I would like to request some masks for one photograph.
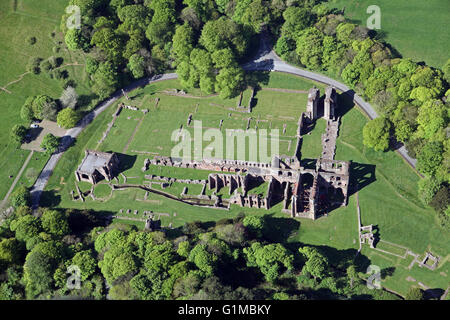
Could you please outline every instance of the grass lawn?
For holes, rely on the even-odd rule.
[[[0,185],[0,200],[4,197],[12,182],[7,178],[11,175],[15,176],[18,173],[30,151],[20,150],[10,143],[9,137],[11,128],[17,123],[27,125],[20,117],[20,109],[27,97],[42,94],[46,94],[58,99],[63,90],[61,81],[52,79],[45,72],[38,75],[27,73],[26,66],[31,57],[37,57],[47,59],[52,56],[63,58],[62,69],[67,70],[70,78],[77,82],[77,92],[80,96],[87,95],[90,91],[86,81],[87,77],[84,71],[84,55],[71,52],[64,48],[62,32],[59,32],[60,19],[67,5],[66,1],[42,0],[38,1],[28,0],[5,0],[0,2],[0,41],[2,45],[0,49],[0,86],[7,90],[0,90],[0,111],[2,115],[0,119],[0,180],[6,182]],[[34,45],[29,45],[28,40],[33,35],[37,40]],[[52,50],[57,47],[61,50],[56,53]],[[56,32],[55,37],[51,36],[51,32]]]
[[[428,64],[434,67],[442,68],[449,57],[450,47],[450,34],[448,30],[450,26],[449,14],[450,10],[450,2],[447,0],[432,0],[424,1],[418,0],[402,1],[380,0],[376,2],[368,0],[329,0],[329,6],[340,9],[345,8],[345,16],[359,24],[366,26],[366,22],[370,15],[366,13],[367,7],[374,4],[380,7],[381,13],[381,28],[380,32],[386,35],[385,40],[389,43],[404,57],[411,58],[416,61],[424,61]]]
[[[34,183],[38,177],[42,169],[45,165],[49,159],[49,155],[39,152],[34,152],[34,153],[21,177],[16,185],[15,190],[19,185],[24,185],[27,187],[31,187]]]
[[[430,287],[445,288],[448,283],[446,258],[450,249],[450,234],[439,227],[432,210],[425,208],[417,198],[417,183],[419,176],[394,152],[373,152],[362,145],[361,130],[368,119],[356,108],[342,108],[349,111],[342,118],[335,159],[352,161],[351,180],[359,185],[359,200],[363,225],[374,224],[377,235],[383,240],[406,247],[415,253],[422,255],[428,250],[441,257],[443,276],[436,276],[441,271],[416,268],[406,270],[411,261],[399,257],[363,247],[364,263],[376,264],[383,268],[395,268],[395,272],[383,280],[386,287],[404,295],[411,284],[405,280],[410,272],[412,277]],[[143,222],[129,221],[124,218],[143,218],[143,211],[151,211],[160,216],[163,225],[177,227],[194,220],[211,221],[234,216],[241,212],[252,214],[265,214],[292,222],[290,227],[285,230],[277,230],[277,234],[290,229],[289,242],[321,246],[336,262],[344,255],[355,254],[359,246],[355,194],[350,195],[348,206],[337,209],[328,216],[314,221],[304,219],[290,220],[281,211],[281,203],[267,211],[250,208],[243,208],[233,205],[230,211],[195,207],[152,193],[145,200],[145,191],[137,188],[114,191],[110,200],[105,202],[93,201],[89,196],[84,203],[71,201],[70,191],[74,189],[74,171],[84,156],[84,149],[96,147],[117,105],[114,105],[98,117],[78,138],[75,145],[64,154],[49,182],[47,190],[54,190],[60,197],[59,206],[65,208],[87,208],[122,216],[117,222],[133,224],[143,227]],[[193,98],[171,96],[160,91],[179,87],[178,81],[172,80],[151,85],[133,92],[131,104],[150,109],[132,140],[125,155],[121,155],[125,167],[123,173],[127,178],[127,183],[139,185],[143,183],[145,174],[151,174],[184,179],[206,179],[209,173],[190,169],[151,166],[144,175],[141,170],[144,160],[158,154],[168,155],[173,144],[170,140],[170,133],[186,125],[188,114],[193,113],[193,119],[202,120],[208,125],[218,127],[219,119],[224,119],[224,128],[244,128],[248,115],[230,111],[227,107],[235,107],[237,99],[221,100],[217,97]],[[287,137],[291,134],[289,126],[294,130],[296,121],[306,105],[306,94],[283,93],[263,90],[256,93],[257,103],[251,116],[261,121],[270,119],[280,127],[284,122],[288,124]],[[139,111],[123,110],[109,136],[100,146],[100,150],[121,152],[134,133],[138,120],[144,115]],[[324,121],[319,120],[311,134],[305,137],[301,150],[304,158],[315,158],[320,152],[320,137],[326,127]],[[179,197],[184,187],[188,187],[187,196],[201,193],[201,185],[189,185],[175,182],[171,187],[163,189],[156,183],[151,187]],[[298,79],[272,72],[266,85],[272,88],[283,88],[284,84]],[[398,247],[386,246],[384,242],[380,249],[399,254],[404,251]],[[250,193],[266,193],[267,185],[263,184],[254,188]],[[353,103],[341,95],[338,105],[352,107]],[[228,197],[228,187],[220,191],[224,198]],[[85,185],[82,190],[88,190],[91,186]],[[123,177],[118,176],[120,183],[124,182]],[[154,100],[160,98],[157,107]],[[228,119],[228,112],[234,117]],[[132,214],[125,213],[128,208]],[[285,85],[291,89],[295,86]],[[221,104],[222,107],[210,104]]]

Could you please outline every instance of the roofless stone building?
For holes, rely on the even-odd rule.
[[[100,181],[104,179],[108,181],[114,178],[114,175],[117,171],[119,163],[118,156],[114,153],[108,153],[90,150],[85,150],[85,157],[76,171],[75,174],[77,181],[83,181],[95,184]]]
[[[315,220],[322,215],[326,215],[335,208],[347,205],[351,162],[335,160],[336,141],[339,131],[340,117],[337,116],[337,94],[334,87],[328,87],[325,92],[325,100],[320,104],[320,90],[316,88],[309,90],[306,112],[302,113],[298,122],[296,152],[294,156],[274,156],[271,164],[245,161],[221,159],[204,159],[200,161],[185,161],[180,158],[157,156],[151,160],[146,159],[150,164],[213,171],[218,172],[209,174],[207,182],[208,188],[218,191],[223,187],[229,187],[229,196],[228,203],[245,207],[269,209],[282,201],[281,210],[293,217],[301,217]],[[327,122],[326,132],[322,136],[322,154],[315,162],[315,166],[308,168],[302,166],[300,148],[304,129],[318,119],[319,108],[323,110],[322,114]],[[252,186],[258,185],[264,182],[268,183],[266,195],[262,197],[251,193]]]

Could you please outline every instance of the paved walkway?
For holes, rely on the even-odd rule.
[[[12,184],[9,190],[0,204],[0,209],[2,209],[7,201],[10,195],[13,191],[15,187],[18,182],[24,171],[31,159],[34,153],[34,151],[31,151],[29,155],[23,165]]]

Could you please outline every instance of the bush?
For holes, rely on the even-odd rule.
[[[405,297],[406,300],[424,300],[424,296],[423,291],[419,288],[417,288],[411,287],[408,291]]]
[[[59,139],[52,134],[50,133],[44,137],[40,146],[42,148],[45,150],[46,154],[51,154],[55,152],[59,144]]]
[[[17,190],[12,193],[11,198],[11,205],[16,208],[21,207],[25,207],[29,206],[31,200],[31,196],[29,190],[25,186],[21,186],[17,188]]]
[[[442,143],[438,142],[429,142],[423,147],[418,156],[417,161],[417,170],[422,173],[428,176],[433,176],[436,172],[442,162],[443,158],[443,148]]]
[[[37,41],[36,37],[33,36],[28,38],[28,42],[30,45],[34,45]]]
[[[72,86],[67,86],[63,92],[59,100],[63,108],[68,108],[75,109],[78,100],[78,96],[75,90]]]
[[[68,78],[68,72],[65,70],[57,69],[59,70],[54,70],[53,74],[55,79],[61,80],[61,79],[63,80],[67,78]]]
[[[20,115],[22,119],[29,122],[30,121],[34,119],[34,112],[32,106],[34,99],[34,97],[28,97],[21,109]]]
[[[444,213],[447,208],[449,204],[450,191],[448,187],[449,186],[442,186],[436,193],[430,203],[430,206],[434,208],[437,212],[442,213]]]
[[[429,178],[426,178],[419,180],[418,184],[419,190],[419,197],[422,202],[427,205],[431,202],[433,198],[441,186],[441,182],[436,179],[433,177]]]
[[[65,79],[65,80],[62,86],[64,88],[62,89],[67,89],[69,87],[76,88],[77,84],[75,80],[71,79]]]
[[[40,72],[40,64],[42,60],[41,58],[35,57],[31,57],[28,63],[27,68],[28,71],[34,74],[39,74]]]
[[[18,143],[21,144],[23,143],[26,135],[27,130],[23,125],[19,125],[18,124],[14,125],[11,131],[11,137],[13,141]]]
[[[59,57],[51,56],[48,60],[54,69],[55,68],[56,68],[62,65],[63,61],[64,61],[63,58]]]
[[[57,118],[57,122],[59,126],[67,129],[72,128],[75,126],[79,119],[78,115],[74,110],[69,108],[65,108],[59,112]]]
[[[47,60],[43,61],[42,61],[40,65],[41,70],[43,70],[45,72],[49,72],[53,68],[49,61]]]
[[[415,159],[416,159],[420,151],[425,144],[427,142],[423,139],[415,139],[413,140],[409,140],[405,145],[406,148],[409,156]]]
[[[364,126],[363,131],[363,142],[365,146],[372,148],[376,151],[386,151],[389,147],[389,140],[390,136],[391,124],[388,118],[380,117],[370,121]]]

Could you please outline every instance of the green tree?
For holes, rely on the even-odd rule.
[[[15,231],[15,235],[18,240],[26,242],[27,244],[27,249],[31,250],[31,248],[28,244],[31,244],[31,240],[38,237],[42,229],[41,221],[37,218],[31,215],[26,215],[15,220],[11,222],[10,228],[14,233]]]
[[[189,261],[191,261],[202,271],[208,276],[211,276],[217,268],[218,257],[216,254],[208,252],[206,244],[197,244],[191,251],[189,255]]]
[[[138,270],[134,255],[133,254],[133,248],[130,246],[125,244],[123,245],[113,246],[106,251],[104,255],[102,260],[98,264],[100,268],[102,273],[107,281],[111,284],[119,278],[127,275],[131,275],[137,272]]]
[[[93,256],[91,251],[89,250],[85,250],[83,251],[77,252],[72,259],[72,265],[75,265],[79,267],[81,271],[81,280],[84,281],[86,280],[95,273],[97,265],[97,261],[96,260]]]
[[[244,74],[243,70],[239,67],[232,67],[228,68],[222,68],[216,78],[215,91],[219,93],[220,98],[224,99],[228,98],[235,97],[242,88],[244,81]]]
[[[211,16],[215,10],[215,1],[209,0],[183,0],[183,3],[194,10],[200,19],[205,22],[211,20]]]
[[[32,107],[33,103],[34,97],[28,97],[25,102],[21,109],[21,113],[20,114],[22,119],[26,121],[30,121],[34,119],[34,112]]]
[[[296,39],[298,34],[304,29],[310,27],[313,21],[313,18],[311,14],[308,9],[304,8],[291,6],[287,8],[283,13],[283,17],[285,21],[282,27],[282,35],[287,37],[291,39]]]
[[[321,70],[322,66],[323,39],[323,35],[317,28],[312,27],[306,29],[302,31],[296,40],[296,44],[297,46],[296,51],[300,59],[300,62],[308,68],[315,70]]]
[[[54,266],[51,258],[43,253],[39,251],[31,251],[27,256],[25,261],[24,268],[24,280],[26,293],[28,298],[32,299],[41,294],[49,292],[52,288],[53,284],[53,278]]]
[[[249,247],[242,249],[247,259],[247,266],[254,267],[258,267],[267,281],[272,282],[276,280],[281,273],[283,268],[290,270],[293,268],[293,262],[294,258],[292,254],[280,243],[265,245],[263,245],[257,241]]]
[[[248,26],[252,29],[253,33],[260,33],[262,27],[270,23],[271,19],[271,14],[270,7],[268,1],[258,0],[252,0],[246,7],[244,12],[239,22],[246,26]]]
[[[314,279],[320,278],[321,279],[327,276],[329,268],[327,258],[323,255],[316,249],[311,247],[307,247],[299,248],[299,252],[307,259],[303,269],[314,277]]]
[[[15,264],[19,264],[22,257],[23,252],[23,248],[21,244],[17,239],[13,238],[3,239],[0,242],[0,271],[4,270],[9,266]]]
[[[255,237],[260,238],[263,234],[266,229],[266,221],[264,217],[265,216],[249,215],[244,218],[243,223],[243,224]]]
[[[419,180],[418,185],[419,194],[419,198],[424,204],[429,205],[437,191],[439,190],[442,184],[441,182],[434,177],[426,177],[424,178]]]
[[[449,207],[450,197],[450,190],[448,186],[444,185],[436,192],[436,193],[430,203],[430,206],[434,208],[435,211],[440,213],[444,213],[447,208]]]
[[[435,174],[443,160],[443,148],[442,143],[436,142],[428,142],[422,149],[419,154],[417,159],[417,163],[416,167],[418,171],[428,176],[432,176]]]
[[[69,108],[65,108],[59,112],[57,118],[57,122],[58,126],[59,126],[66,129],[75,127],[79,119],[79,116],[77,112],[72,109]]]
[[[152,44],[159,45],[163,46],[171,40],[174,32],[176,20],[175,0],[154,0],[149,3],[149,7],[153,10],[153,15],[151,23],[148,26],[146,30],[146,36]]]
[[[87,73],[91,75],[95,74],[96,70],[98,69],[99,63],[96,59],[92,58],[94,57],[87,56],[86,59],[86,63],[85,68]]]
[[[109,61],[112,61],[116,65],[120,65],[123,60],[122,51],[124,44],[123,38],[118,34],[111,28],[102,28],[94,32],[91,40],[91,44],[94,45],[103,50],[107,57]]]
[[[19,186],[11,195],[11,205],[16,208],[20,207],[27,206],[30,204],[31,198],[30,192],[28,188],[24,186]]]
[[[57,119],[58,110],[59,110],[58,106],[55,100],[51,99],[53,100],[47,102],[43,104],[41,113],[41,117],[44,119],[45,119],[52,121],[56,121]]]
[[[62,237],[70,233],[70,229],[66,215],[63,212],[54,210],[46,210],[43,214],[41,218],[43,229],[48,233],[53,235],[57,237]]]
[[[372,148],[377,151],[386,151],[389,147],[389,140],[390,136],[391,124],[387,118],[382,117],[378,117],[370,121],[364,126],[363,131],[363,142],[365,146]]]
[[[188,256],[190,252],[190,245],[188,241],[183,241],[178,244],[178,246],[177,253],[182,257],[188,257]]]
[[[24,142],[27,131],[27,129],[22,125],[15,124],[11,130],[11,139],[15,142],[19,144],[21,144]]]
[[[218,19],[209,21],[205,24],[202,30],[199,42],[203,46],[211,53],[224,48],[231,48],[237,58],[243,57],[247,51],[249,34],[243,30],[241,26],[223,16]]]
[[[138,54],[133,54],[130,58],[127,66],[130,70],[131,71],[134,78],[137,79],[144,77],[145,73],[145,58]]]
[[[65,42],[68,48],[73,51],[81,49],[86,51],[89,47],[89,41],[83,34],[81,29],[77,29],[75,28],[73,29],[69,29],[65,34]]]
[[[172,48],[175,59],[178,65],[181,61],[188,61],[192,50],[194,45],[194,36],[193,29],[189,26],[190,25],[186,23],[177,27],[175,33],[173,37],[173,44]]]
[[[443,69],[444,75],[444,79],[448,82],[446,83],[450,83],[450,59],[448,59],[446,63],[444,65],[442,71]]]
[[[445,140],[444,129],[448,124],[448,106],[444,105],[441,101],[428,101],[419,108],[419,112],[417,118],[418,127],[417,130],[417,136],[428,140],[441,141]]]
[[[350,283],[350,287],[353,288],[354,281],[358,279],[358,274],[354,265],[350,265],[346,270],[347,276],[349,279]]]
[[[51,116],[51,109],[55,109],[58,107],[57,106],[54,100],[50,97],[46,95],[37,95],[33,100],[32,106],[34,117],[38,119],[43,119],[50,114]]]
[[[51,154],[55,152],[58,147],[59,143],[59,139],[52,134],[50,133],[46,135],[42,141],[40,147],[44,149],[46,153],[47,154]]]
[[[115,68],[111,62],[105,62],[100,64],[95,73],[93,77],[94,81],[94,84],[92,88],[93,92],[97,94],[100,99],[105,99],[115,91],[118,87],[119,83],[118,78],[118,74]]]

